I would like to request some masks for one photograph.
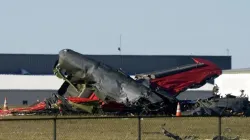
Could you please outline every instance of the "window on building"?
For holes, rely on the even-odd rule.
[[[28,101],[27,100],[23,100],[23,105],[28,105]]]

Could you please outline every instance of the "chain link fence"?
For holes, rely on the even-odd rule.
[[[172,140],[180,138],[184,139],[189,138],[188,140],[196,139],[205,140],[211,140],[216,136],[222,135],[230,138],[240,137],[240,139],[250,139],[249,126],[250,122],[250,118],[246,117],[177,117],[155,116],[112,117],[96,117],[63,116],[59,117],[6,117],[0,119],[0,140],[51,140],[103,140]]]

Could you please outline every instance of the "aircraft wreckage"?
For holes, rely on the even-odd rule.
[[[179,101],[176,97],[182,92],[188,89],[194,88],[198,88],[206,84],[210,80],[220,76],[222,72],[220,68],[210,61],[198,58],[191,58],[194,60],[194,64],[190,64],[176,68],[135,75],[135,79],[132,78],[120,69],[116,69],[101,62],[95,60],[69,49],[64,49],[59,52],[58,60],[55,63],[53,71],[56,76],[64,80],[64,82],[58,91],[53,96],[42,102],[36,104],[27,108],[16,108],[11,110],[12,113],[29,112],[33,112],[37,114],[47,114],[52,113],[59,108],[65,113],[72,113],[81,112],[94,114],[96,113],[107,114],[105,113],[126,114],[137,113],[146,115],[151,114],[160,114],[171,115],[175,114],[178,101],[182,106],[189,105],[188,109],[184,107],[188,115],[212,115],[213,113],[217,114],[222,112],[229,108],[235,112],[244,112],[247,107],[245,98],[230,98],[231,101],[217,97],[213,97],[209,99],[196,101],[194,104],[187,101]],[[227,106],[229,101],[231,108]]]

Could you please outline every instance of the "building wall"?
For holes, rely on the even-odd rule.
[[[194,100],[192,101],[199,99],[206,99],[213,96],[213,92],[208,90],[203,90],[205,91],[200,90],[194,91],[187,91],[189,90],[185,91],[179,94],[176,98],[179,100]]]
[[[141,56],[135,55],[127,55],[123,56],[115,55],[86,55],[89,57],[105,63],[113,67],[118,68],[122,68],[126,72],[131,75],[133,75],[137,73],[141,73],[153,71],[163,69],[168,69],[182,65],[194,63],[191,57],[197,57],[209,60],[213,62],[219,66],[223,70],[227,69],[231,69],[231,56],[170,56],[166,56],[160,55],[162,56],[139,55]],[[22,54],[0,54],[0,63],[1,65],[0,70],[0,74],[20,74],[20,70],[24,69],[34,75],[44,75],[48,74],[49,75],[53,74],[52,71],[53,66],[58,56],[56,55]],[[0,90],[0,101],[4,102],[4,97],[8,97],[8,104],[19,105],[23,103],[23,100],[27,100],[29,105],[33,104],[38,99],[43,100],[44,98],[51,97],[51,94],[57,91],[49,90]],[[184,96],[180,96],[181,98],[185,98]]]
[[[138,73],[150,72],[155,70],[166,69],[188,64],[193,63],[192,57],[197,57],[206,59],[211,61],[218,65],[223,70],[227,69],[231,69],[231,56],[174,56],[152,55],[154,56],[146,55],[125,55],[121,57],[120,55],[85,55],[89,57],[105,63],[113,67],[117,68],[121,68],[127,73],[132,75]],[[53,66],[58,57],[57,55],[23,54],[0,54],[0,65],[3,67],[0,67],[0,74],[20,74],[20,69],[24,69],[31,73],[35,75],[42,74],[53,74],[52,71]]]
[[[42,91],[36,90],[0,90],[0,103],[1,105],[4,104],[4,99],[6,96],[8,104],[9,105],[22,105],[24,100],[26,100],[28,101],[28,105],[30,105],[36,102],[38,98],[41,102],[42,101],[46,98],[47,98],[51,97],[52,93],[54,93],[57,91],[49,90],[40,90]]]
[[[22,105],[24,100],[28,101],[28,105],[31,105],[37,101],[38,98],[41,102],[42,101],[46,98],[47,98],[51,97],[52,93],[53,93],[57,92],[53,90],[0,90],[0,104],[1,106],[4,102],[4,98],[7,97],[8,106],[9,105]],[[192,100],[201,99],[205,99],[212,96],[212,92],[210,91],[186,91],[182,93],[180,93],[177,97],[177,99],[182,100]]]

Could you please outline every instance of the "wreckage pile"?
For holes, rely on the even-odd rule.
[[[11,114],[40,114],[38,115],[46,114],[46,115],[58,113],[69,114],[104,114],[125,115],[129,114],[152,115],[175,115],[176,109],[178,102],[181,106],[183,116],[184,115],[228,115],[248,115],[249,109],[249,105],[248,98],[242,98],[230,97],[222,98],[215,94],[214,97],[195,101],[182,101],[175,98],[182,92],[191,88],[198,88],[204,85],[210,80],[220,76],[222,72],[215,64],[209,61],[198,58],[192,58],[196,63],[178,67],[173,69],[140,74],[135,75],[135,80],[122,71],[92,59],[86,57],[81,54],[69,49],[64,49],[59,52],[59,57],[54,66],[54,74],[59,78],[65,80],[58,92],[44,101],[25,108],[14,108],[9,110]]]
[[[106,104],[101,101],[93,94],[91,98],[80,98],[70,97],[63,100],[58,99],[56,104],[52,100],[54,97],[38,103],[36,103],[28,107],[7,109],[0,109],[0,114],[5,115],[11,114],[14,115],[53,115],[57,114],[72,115],[86,115],[90,114],[101,115],[129,115],[133,114],[137,116],[139,109],[131,108],[127,107],[122,104],[118,104],[114,102],[112,103]],[[194,101],[180,101],[181,108],[181,112],[182,116],[250,116],[250,105],[247,97],[243,97],[239,98],[230,96],[225,98],[214,97],[212,98]],[[156,115],[169,115],[167,114],[163,114],[160,112]],[[139,115],[150,115],[146,114],[142,113]],[[171,114],[171,116],[175,116],[175,114]]]
[[[236,96],[232,96],[228,95],[227,97],[223,98],[216,96],[208,99],[198,100],[196,102],[190,109],[186,110],[183,114],[190,116],[249,116],[250,114],[250,105],[247,97],[241,97],[237,98]]]

